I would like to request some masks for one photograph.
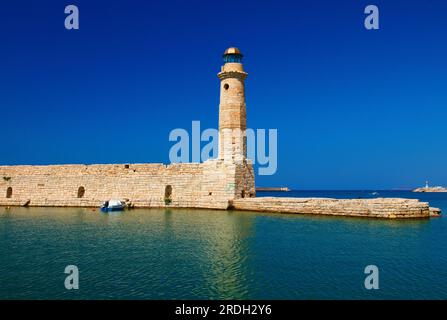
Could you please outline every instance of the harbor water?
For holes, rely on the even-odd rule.
[[[101,213],[98,209],[64,208],[0,208],[0,299],[447,299],[447,218],[404,220],[388,220],[356,218],[209,210],[173,209],[137,209],[116,213]],[[413,193],[405,191],[292,191],[288,192],[261,192],[258,196],[285,196],[346,198],[397,197],[418,198],[440,208],[447,215],[447,193]],[[75,265],[79,271],[79,290],[67,290],[63,284],[67,275],[64,271],[67,265]],[[366,290],[364,284],[367,275],[364,271],[369,264],[379,268],[379,290]]]

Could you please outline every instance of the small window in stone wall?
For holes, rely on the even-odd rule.
[[[79,198],[83,198],[85,193],[85,188],[82,186],[78,188],[78,192],[77,197]]]
[[[165,192],[164,199],[166,205],[168,205],[172,203],[172,187],[171,185],[167,185],[165,188]]]
[[[229,89],[229,84],[224,84],[224,89],[227,90]]]
[[[241,195],[242,198],[245,198],[245,190],[242,190]]]
[[[12,187],[8,187],[7,190],[6,194],[6,198],[10,198],[12,197],[12,193],[13,193]]]

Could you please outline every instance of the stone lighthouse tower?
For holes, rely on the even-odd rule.
[[[224,63],[218,75],[221,82],[220,89],[219,122],[219,152],[218,159],[226,161],[234,161],[236,162],[245,161],[247,149],[246,142],[246,107],[244,82],[247,76],[243,69],[242,60],[243,56],[239,49],[232,47],[226,50],[223,56]]]

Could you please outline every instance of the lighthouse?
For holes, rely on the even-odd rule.
[[[218,160],[240,162],[246,160],[247,145],[246,140],[246,113],[245,90],[244,82],[247,76],[243,68],[242,61],[243,56],[240,50],[234,47],[226,49],[223,55],[223,65],[218,75],[220,82],[219,128],[219,145]]]

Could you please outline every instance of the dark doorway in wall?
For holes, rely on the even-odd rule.
[[[245,198],[245,190],[242,190],[241,195],[242,198]]]
[[[77,197],[79,198],[83,198],[85,193],[85,188],[82,186],[78,188],[78,190]]]
[[[164,199],[166,205],[168,205],[172,203],[172,187],[171,185],[167,185],[165,188],[165,192]]]
[[[12,197],[12,193],[13,193],[12,187],[8,187],[7,190],[6,194],[6,198],[10,198]]]

